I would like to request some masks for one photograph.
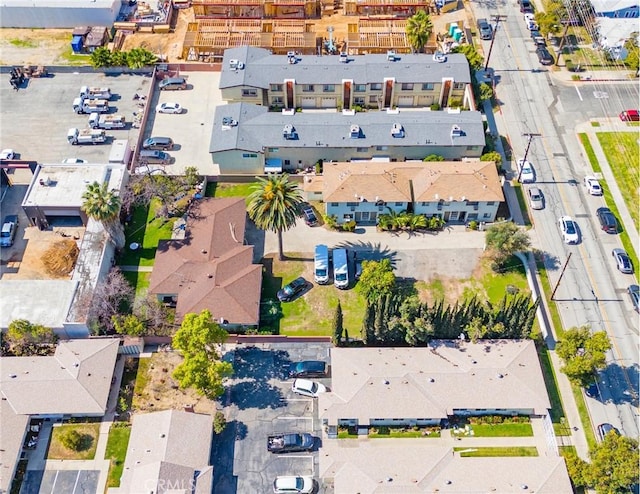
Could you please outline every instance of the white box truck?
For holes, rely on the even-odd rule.
[[[95,112],[90,114],[88,121],[90,127],[96,129],[94,128],[103,129],[121,129],[126,127],[126,123],[124,115],[108,114],[102,114]]]
[[[329,283],[329,250],[327,246],[321,244],[315,246],[314,261],[314,279],[316,283],[323,285]]]
[[[110,88],[106,87],[96,87],[82,86],[80,90],[80,97],[87,99],[102,99],[109,100],[112,96]]]
[[[342,289],[347,289],[349,285],[348,253],[346,248],[333,249],[333,261],[334,283],[337,288]]]
[[[90,114],[94,112],[101,113],[108,113],[110,110],[109,105],[107,100],[99,99],[86,99],[78,97],[74,99],[73,104],[73,110],[78,114]]]
[[[132,154],[132,150],[129,144],[129,141],[125,139],[117,139],[113,141],[108,160],[109,163],[116,163],[128,165],[130,162]]]
[[[95,144],[104,143],[106,140],[106,134],[104,130],[90,129],[86,129],[80,130],[76,128],[72,128],[68,130],[67,138],[69,143],[73,145],[84,144]]]

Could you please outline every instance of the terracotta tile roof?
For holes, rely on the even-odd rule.
[[[209,198],[198,201],[194,217],[188,219],[185,238],[180,240],[164,240],[159,243],[149,289],[150,293],[177,296],[176,316],[179,321],[187,313],[209,309],[216,319],[223,319],[232,324],[258,325],[262,270],[260,265],[252,264],[253,247],[243,245],[246,220],[246,210],[244,198],[229,198],[213,199]]]
[[[451,197],[459,201],[463,196],[469,201],[496,201],[500,202],[504,200],[501,184],[494,162],[469,161],[459,162],[378,162],[366,161],[356,162],[325,163],[323,172],[324,180],[323,202],[355,202],[361,197],[371,202],[381,199],[386,202],[411,202],[411,184],[415,202],[429,202],[441,199],[446,200]]]

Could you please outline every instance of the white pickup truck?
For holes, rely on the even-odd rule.
[[[82,86],[80,89],[80,97],[87,99],[103,99],[107,100],[111,99],[112,94],[109,87],[96,87]]]
[[[108,114],[106,115],[95,112],[90,114],[88,121],[89,126],[94,129],[120,129],[126,127],[126,123],[124,115]]]
[[[67,138],[69,143],[73,145],[84,144],[98,144],[106,142],[107,138],[104,130],[90,129],[86,129],[80,130],[76,128],[72,128],[68,130]]]
[[[73,104],[73,110],[78,114],[83,114],[81,113],[90,114],[95,112],[100,113],[108,113],[110,110],[109,105],[107,100],[101,99],[86,99],[78,97],[74,99]]]

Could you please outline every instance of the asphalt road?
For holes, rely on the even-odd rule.
[[[562,267],[571,252],[571,258],[555,296],[565,329],[590,323],[592,330],[607,330],[613,345],[608,360],[608,368],[600,375],[599,386],[603,398],[598,401],[589,399],[588,403],[594,424],[609,422],[631,437],[638,437],[638,320],[624,291],[632,280],[614,270],[610,253],[612,248],[621,246],[617,235],[608,235],[598,228],[594,210],[604,205],[603,199],[588,196],[580,184],[584,176],[591,172],[586,157],[582,156],[575,130],[576,126],[593,118],[617,118],[617,114],[624,109],[637,106],[638,97],[637,86],[624,83],[589,82],[579,83],[559,79],[538,63],[533,44],[515,3],[474,2],[473,7],[478,17],[487,17],[491,14],[505,14],[509,17],[501,26],[495,41],[490,64],[496,74],[498,98],[503,104],[496,118],[501,134],[508,135],[516,159],[522,157],[527,144],[526,132],[542,134],[533,140],[527,159],[533,163],[537,174],[537,183],[546,197],[546,209],[531,213],[534,226],[531,235],[535,246],[545,252],[552,285],[558,281]],[[562,241],[557,224],[558,216],[568,214],[578,222],[582,239],[578,246],[567,246]]]

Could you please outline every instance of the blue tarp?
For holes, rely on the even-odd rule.
[[[81,36],[74,36],[72,37],[71,46],[74,53],[81,53],[83,48],[83,37]]]
[[[281,173],[282,171],[282,160],[280,159],[275,158],[271,158],[266,160],[265,165],[265,173]]]

